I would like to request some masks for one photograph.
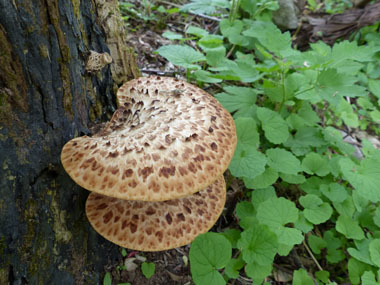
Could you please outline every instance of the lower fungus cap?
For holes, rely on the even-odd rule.
[[[208,231],[215,223],[223,210],[226,198],[226,185],[223,177],[219,177],[216,181],[205,189],[192,195],[183,198],[160,202],[131,201],[118,199],[105,196],[95,193],[91,193],[88,198],[86,204],[86,213],[89,220],[94,229],[101,235],[108,240],[122,247],[143,251],[160,251],[178,247],[191,243],[195,237]]]

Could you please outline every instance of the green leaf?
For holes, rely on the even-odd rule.
[[[195,50],[189,46],[173,45],[166,45],[168,46],[163,46],[156,50],[160,55],[164,57],[172,63],[179,66],[190,69],[200,69],[200,66],[195,64],[194,63],[206,60],[205,56],[201,53]]]
[[[253,279],[253,284],[262,284],[262,283],[267,276],[271,274],[272,268],[272,264],[261,265],[255,262],[251,262],[246,265],[245,272],[249,278]]]
[[[229,19],[222,19],[220,23],[219,24],[220,29],[222,34],[229,39],[230,44],[235,44],[240,46],[244,46],[248,45],[249,42],[247,38],[241,35],[242,30],[244,25],[242,21],[238,20],[234,20],[232,23]]]
[[[305,156],[305,157],[302,162],[302,167],[303,171],[309,174],[315,174],[319,176],[325,176],[330,173],[330,172],[327,159],[319,154],[315,153],[310,153]]]
[[[216,12],[216,8],[230,8],[230,3],[226,0],[191,0],[191,2],[182,6],[180,10],[186,12],[190,11],[196,14],[212,14]]]
[[[229,169],[232,175],[236,177],[253,178],[261,174],[265,171],[265,167],[267,160],[266,156],[258,151],[253,147],[244,149],[238,146],[235,151],[234,156],[229,166]]]
[[[354,257],[358,260],[367,264],[372,265],[373,265],[373,261],[372,263],[370,256],[369,247],[371,240],[369,239],[363,239],[359,241],[357,239],[355,242],[356,248],[351,247],[347,249],[347,250],[352,257]]]
[[[173,31],[167,30],[169,31],[165,31],[162,35],[162,36],[171,40],[178,40],[183,39],[182,35],[177,33],[171,32]]]
[[[187,29],[186,32],[186,34],[190,34],[195,35],[200,38],[204,37],[205,36],[209,35],[209,33],[205,30],[201,28],[190,25]]]
[[[260,42],[260,44],[270,51],[280,56],[285,57],[296,54],[298,51],[291,49],[291,40],[289,32],[283,33],[271,22],[256,21],[251,24],[249,29],[243,32],[243,35],[255,38]]]
[[[256,148],[259,146],[260,141],[259,134],[257,130],[256,121],[252,118],[236,118],[235,122],[237,137],[239,145],[242,149],[249,149],[253,147]]]
[[[254,60],[250,61],[237,60],[235,65],[231,66],[231,69],[235,75],[239,78],[239,80],[245,83],[247,83],[254,82],[258,80],[263,76],[256,68]]]
[[[251,203],[254,207],[256,210],[260,205],[261,203],[271,198],[275,198],[277,197],[276,194],[274,187],[273,188],[272,186],[265,189],[258,189],[252,192],[251,197]]]
[[[154,275],[155,271],[155,264],[151,262],[143,262],[141,265],[141,270],[144,276],[148,279],[149,279]]]
[[[106,273],[103,280],[103,285],[112,285],[112,281],[111,274],[108,272],[106,272]]]
[[[343,244],[341,240],[334,235],[336,234],[335,230],[329,230],[324,232],[323,238],[326,242],[328,251],[326,258],[330,263],[337,263],[344,259],[346,257],[341,249],[339,249]]]
[[[322,130],[323,134],[325,140],[336,147],[344,154],[346,154],[351,155],[355,150],[353,146],[343,141],[342,133],[338,130],[330,126]]]
[[[226,283],[222,276],[218,271],[218,269],[222,269],[230,262],[232,254],[232,250],[230,242],[223,236],[215,233],[209,232],[210,233],[203,234],[197,237],[191,245],[189,256],[191,267],[191,271],[194,283],[197,284],[224,284]]]
[[[360,278],[364,272],[371,269],[371,267],[370,266],[359,261],[354,258],[350,258],[348,261],[348,268],[349,278],[352,284],[356,285],[360,283]]]
[[[240,220],[246,217],[253,216],[255,215],[255,210],[253,204],[247,201],[242,201],[238,203],[235,210],[236,214]]]
[[[265,152],[268,158],[268,165],[274,169],[280,172],[288,174],[292,174],[296,175],[301,169],[300,164],[300,162],[292,153],[281,148],[272,148],[274,149],[269,149]]]
[[[330,273],[328,271],[322,270],[323,271],[319,271],[315,272],[315,275],[317,279],[321,281],[325,284],[329,283],[329,281]]]
[[[344,201],[348,196],[346,188],[340,184],[336,183],[332,183],[327,185],[325,184],[321,185],[320,189],[323,194],[324,195],[331,201],[336,203],[340,203]]]
[[[276,235],[269,230],[267,226],[263,225],[258,225],[242,232],[240,240],[238,242],[238,247],[242,249],[242,254],[243,260],[247,263],[252,263],[254,262],[260,265],[271,265],[273,261],[275,255],[277,251],[277,239]]]
[[[364,233],[357,221],[354,220],[350,217],[344,215],[340,215],[337,220],[336,225],[336,230],[345,236],[350,239],[353,239],[360,240],[364,238]]]
[[[240,239],[240,234],[241,234],[240,230],[234,229],[228,229],[221,233],[221,234],[229,240],[232,246],[232,248],[236,248],[237,241]],[[239,202],[238,206],[240,204]],[[254,214],[253,212],[252,215]]]
[[[265,188],[275,183],[277,180],[279,176],[277,171],[269,167],[268,166],[263,173],[251,179],[249,178],[245,178],[243,179],[245,186],[249,189],[260,189]]]
[[[379,228],[380,226],[380,207],[378,206],[377,205],[375,212],[375,213],[373,217],[374,222]]]
[[[365,271],[363,275],[361,277],[362,285],[376,285],[380,283],[376,280],[375,275],[372,271]]]
[[[282,197],[279,198],[275,197],[266,200],[259,205],[257,210],[257,214],[256,216],[259,222],[266,225],[270,228],[272,232],[276,233],[279,246],[279,255],[287,255],[294,245],[302,242],[303,238],[301,231],[293,228],[284,227],[284,225],[290,223],[294,223],[298,218],[298,210],[294,203]]]
[[[255,89],[246,87],[228,86],[223,89],[228,93],[219,93],[215,95],[219,102],[231,113],[236,112],[234,116],[235,118],[240,116],[247,117],[251,117],[252,113],[256,112],[256,108],[257,108],[256,104],[257,94]]]
[[[369,250],[371,261],[378,267],[380,267],[380,239],[374,239],[370,242],[369,246]]]
[[[305,176],[300,174],[296,175],[283,173],[280,173],[280,176],[282,180],[288,183],[295,184],[301,184],[305,182],[306,180]]]
[[[294,203],[282,197],[278,198],[274,197],[270,198],[259,204],[257,211],[257,218],[260,223],[268,225],[271,228],[277,228],[286,224],[295,222],[298,218],[298,210]]]
[[[380,161],[375,158],[366,158],[361,161],[359,166],[352,161],[348,158],[342,158],[339,162],[340,167],[342,172],[344,176],[360,195],[368,199],[372,202],[376,202],[380,201],[380,169],[379,165]]]
[[[325,222],[331,217],[333,210],[329,204],[325,202],[324,202],[317,196],[313,194],[308,194],[299,198],[299,201],[301,205],[305,208],[303,212],[307,220],[314,224],[319,224]]]
[[[302,212],[301,213],[300,211],[298,220],[294,223],[295,228],[296,228],[300,230],[304,233],[306,233],[310,232],[313,228],[313,224],[307,221]]]
[[[334,105],[337,105],[340,101],[341,97],[345,96],[352,97],[358,97],[366,95],[366,91],[364,87],[354,84],[357,80],[356,77],[341,73],[338,73],[336,69],[329,68],[319,73],[316,86],[317,90],[322,98]]]
[[[194,72],[193,75],[196,79],[197,80],[202,82],[211,83],[218,83],[222,81],[221,79],[216,78],[216,76],[210,72],[203,70],[198,70]]]
[[[352,196],[350,196],[342,202],[340,203],[334,202],[333,205],[339,214],[347,216],[352,217],[355,211],[355,205],[354,205]]]
[[[261,108],[257,108],[257,115],[262,124],[262,127],[265,133],[265,135],[269,141],[275,144],[279,144],[283,143],[288,139],[289,135],[288,127],[285,121],[278,113],[263,107],[259,107]]]
[[[319,237],[315,235],[310,235],[308,238],[308,243],[310,247],[315,254],[320,254],[321,252],[320,250],[324,248],[326,248],[327,244],[325,240],[320,237]]]
[[[232,258],[225,268],[225,274],[230,278],[231,278],[235,279],[239,277],[239,272],[243,267],[245,264],[245,262],[240,258],[237,259],[233,258]]]
[[[295,271],[294,271],[292,284],[295,285],[314,285],[314,282],[312,278],[310,277],[305,269],[300,269]]]

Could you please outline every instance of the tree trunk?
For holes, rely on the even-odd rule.
[[[116,108],[114,75],[119,83],[138,74],[130,51],[122,43],[123,31],[110,36],[105,25],[110,16],[98,11],[108,2],[114,4],[118,1],[82,0],[0,0],[0,194],[0,284],[99,284],[103,277],[105,264],[114,262],[121,257],[118,247],[106,241],[91,228],[85,215],[84,205],[88,192],[75,184],[64,171],[60,163],[60,154],[62,146],[73,137],[89,133],[92,124],[108,119]],[[99,71],[86,72],[86,61],[91,50],[101,53],[110,52],[107,44],[116,43],[112,56],[116,65],[106,66]],[[114,10],[108,9],[109,14],[115,15]]]

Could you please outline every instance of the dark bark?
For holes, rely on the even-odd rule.
[[[85,73],[85,65],[89,50],[108,52],[104,33],[96,18],[96,6],[93,0],[0,0],[0,188],[0,284],[98,284],[103,277],[105,264],[120,258],[118,248],[101,237],[91,228],[85,215],[84,206],[88,192],[75,184],[64,171],[60,163],[60,151],[65,142],[76,136],[89,133],[90,124],[109,118],[115,108],[115,97],[111,72],[109,66],[94,74]]]

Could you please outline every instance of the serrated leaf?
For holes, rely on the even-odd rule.
[[[268,158],[268,162],[267,162],[270,167],[280,172],[288,174],[292,174],[296,175],[301,169],[300,164],[300,162],[292,153],[281,148],[272,148],[274,149],[269,149],[265,152]]]
[[[230,261],[232,254],[232,250],[230,242],[223,236],[219,234],[208,232],[210,233],[203,234],[197,237],[194,241],[191,246],[189,255],[191,268],[192,277],[195,284],[224,284],[226,283],[222,276],[217,270],[225,267]]]
[[[326,242],[328,251],[326,258],[330,263],[337,263],[344,259],[346,257],[341,249],[338,249],[343,245],[341,240],[339,238],[335,237],[335,231],[333,230],[329,230],[324,232],[323,238]]]
[[[265,188],[275,183],[277,180],[279,176],[277,171],[269,167],[265,169],[265,171],[261,174],[252,179],[246,178],[243,179],[245,186],[249,189],[260,189]]]
[[[366,158],[361,161],[359,165],[354,162],[348,158],[343,158],[339,160],[339,164],[342,172],[344,176],[360,195],[368,199],[372,202],[376,202],[380,201],[380,172],[379,161],[375,158]]]
[[[337,220],[336,223],[336,230],[345,236],[347,237],[345,238],[360,240],[364,238],[364,233],[362,229],[359,225],[357,221],[354,220],[350,217],[344,215],[340,215]]]
[[[255,210],[253,204],[247,201],[242,201],[238,203],[235,210],[236,214],[239,219],[242,219],[249,216],[254,216],[255,214]]]
[[[277,238],[275,234],[271,232],[267,226],[263,225],[258,225],[242,232],[240,240],[238,242],[238,247],[242,249],[242,254],[243,260],[247,263],[252,263],[254,262],[260,265],[271,265],[273,261],[275,255],[277,251]]]
[[[288,127],[285,121],[278,113],[266,108],[262,107],[257,109],[257,114],[258,118],[261,122],[265,135],[270,142],[277,144],[283,143],[288,139],[289,135]]]
[[[283,33],[271,22],[256,21],[251,24],[249,29],[243,32],[243,35],[255,38],[260,42],[260,44],[270,51],[280,56],[285,57],[296,54],[298,51],[291,49],[291,40],[289,32]]]
[[[231,66],[231,70],[239,80],[245,83],[249,83],[254,82],[260,79],[263,75],[256,69],[254,60],[250,62],[239,60],[234,62],[237,64],[233,66]]]
[[[173,45],[166,45],[168,46],[163,46],[156,50],[160,55],[164,57],[172,63],[179,66],[186,68],[193,69],[200,69],[200,66],[193,63],[204,61],[206,60],[205,56],[201,53],[195,50],[189,46]]]
[[[218,83],[222,81],[222,80],[217,78],[215,75],[210,72],[203,70],[198,70],[194,72],[193,75],[196,79],[197,80],[202,82],[211,83]]]
[[[352,196],[348,196],[344,201],[339,203],[335,202],[333,203],[334,207],[339,214],[347,216],[352,217],[355,211],[355,206],[353,202]]]
[[[299,201],[301,205],[305,208],[303,212],[307,220],[314,224],[319,224],[325,222],[331,217],[333,210],[329,204],[325,202],[324,202],[317,196],[313,194],[308,194],[305,196],[300,197]]]
[[[340,101],[341,97],[345,96],[352,97],[358,97],[366,95],[366,91],[364,87],[355,84],[357,80],[356,77],[341,73],[338,73],[336,69],[330,68],[320,72],[317,79],[316,88],[317,92],[321,95],[321,97],[329,102],[334,105],[337,105]]]
[[[235,118],[240,116],[247,117],[251,117],[252,113],[256,110],[257,106],[256,105],[257,94],[255,89],[246,87],[228,86],[223,89],[228,93],[219,93],[215,95],[219,102],[231,113],[236,112],[234,116]]]
[[[246,46],[249,42],[248,39],[240,34],[243,29],[244,23],[240,20],[235,20],[232,22],[228,19],[222,19],[219,25],[221,32],[224,36],[228,38],[230,43],[242,46]]]
[[[328,271],[322,270],[323,271],[319,271],[315,272],[315,274],[316,278],[323,282],[324,284],[328,284],[329,282],[330,273]]]
[[[337,147],[343,154],[347,154],[349,155],[353,154],[355,150],[353,146],[343,141],[342,133],[338,130],[330,126],[322,130],[323,135],[325,140],[331,144]]]
[[[319,176],[325,176],[330,173],[329,167],[328,166],[328,162],[326,158],[317,153],[308,153],[304,158],[302,162],[302,167],[303,171],[309,174],[315,174]]]

